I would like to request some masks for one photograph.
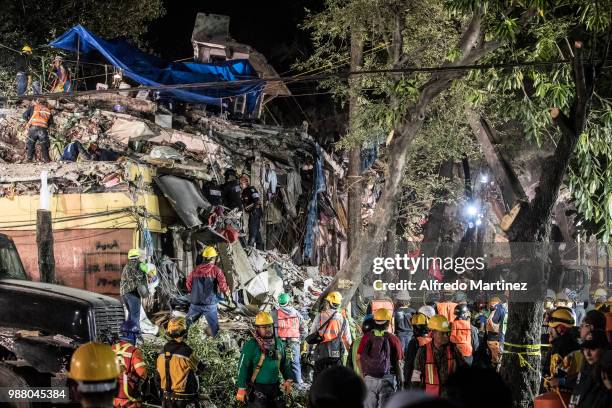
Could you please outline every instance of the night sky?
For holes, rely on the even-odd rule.
[[[230,26],[230,34],[235,40],[252,46],[265,55],[279,73],[286,72],[300,55],[308,52],[308,35],[297,27],[303,21],[305,8],[316,11],[322,8],[323,0],[292,0],[234,1],[228,0],[215,2],[202,0],[165,0],[164,4],[167,12],[165,16],[151,24],[146,38],[153,49],[158,52],[163,59],[175,60],[189,57],[193,55],[190,39],[197,13],[201,12],[227,15],[231,17]]]

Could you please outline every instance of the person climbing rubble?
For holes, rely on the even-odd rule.
[[[57,93],[58,92],[69,92],[72,90],[72,86],[71,75],[70,71],[64,64],[63,58],[60,56],[55,56],[51,68],[51,75],[54,77],[51,86],[51,92]]]
[[[147,370],[141,350],[136,345],[137,337],[139,333],[138,328],[132,322],[126,321],[122,324],[119,341],[112,346],[119,362],[121,373],[119,377],[119,392],[113,403],[114,408],[138,408],[142,407],[142,402],[140,392],[140,384],[147,378]]]
[[[127,320],[140,331],[140,321],[141,297],[148,297],[148,284],[146,274],[141,271],[140,266],[140,249],[131,249],[128,253],[128,262],[124,267],[121,275],[120,286],[120,293],[121,299],[128,312]]]
[[[272,310],[271,314],[273,318],[275,330],[278,337],[283,343],[287,352],[287,356],[290,361],[296,385],[301,386],[302,384],[300,353],[301,338],[305,337],[307,330],[306,322],[296,309],[290,305],[290,295],[286,293],[281,293],[278,298],[278,306]]]
[[[259,312],[256,316],[254,321],[255,331],[252,338],[247,341],[242,348],[238,367],[236,400],[243,403],[247,403],[247,407],[258,408],[280,408],[285,407],[285,400],[282,390],[287,394],[291,393],[292,385],[295,380],[288,355],[283,343],[274,333],[274,322],[272,316],[266,312]],[[281,385],[280,381],[281,377],[284,381]]]
[[[202,263],[198,266],[189,274],[186,284],[188,292],[191,294],[189,310],[186,317],[188,327],[195,323],[203,314],[207,321],[212,337],[216,336],[219,330],[217,305],[218,301],[217,295],[221,293],[225,295],[229,303],[232,303],[231,294],[223,272],[215,263],[218,253],[214,247],[206,246],[202,253]]]
[[[310,345],[316,345],[314,353],[315,366],[314,379],[324,370],[329,367],[341,365],[343,360],[344,355],[348,353],[352,339],[348,321],[340,309],[342,301],[342,295],[338,292],[333,292],[329,293],[324,299],[322,311],[316,315],[312,323],[310,333],[306,340]]]
[[[225,183],[221,186],[222,196],[222,201],[224,206],[231,210],[235,209],[242,210],[241,190],[236,171],[233,169],[226,169],[224,173]]]
[[[30,105],[23,114],[23,119],[28,122],[26,126],[28,130],[26,147],[27,155],[27,161],[32,162],[34,158],[35,148],[36,143],[39,142],[41,149],[41,154],[44,162],[50,162],[49,150],[50,144],[48,129],[53,123],[53,116],[51,110],[47,104],[45,99],[41,98],[37,98],[34,104]]]
[[[263,214],[261,198],[259,193],[256,188],[250,185],[250,181],[248,176],[243,173],[240,177],[240,186],[242,190],[241,197],[243,207],[248,216],[248,245],[255,247],[260,250],[264,250],[264,243],[260,231],[261,225],[261,221]]]
[[[170,339],[164,346],[156,361],[156,367],[160,382],[160,387],[163,393],[162,408],[185,408],[191,404],[197,403],[199,396],[199,380],[197,374],[205,369],[203,363],[199,362],[192,348],[184,342],[188,331],[185,318],[181,317],[175,317],[168,322],[166,333]]]
[[[17,72],[16,77],[16,91],[18,96],[22,96],[26,94],[29,83],[31,83],[31,77],[30,72],[31,70],[30,59],[32,55],[32,47],[26,44],[22,48],[21,52],[19,54],[16,59],[16,68]]]

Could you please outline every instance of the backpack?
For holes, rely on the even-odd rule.
[[[362,374],[377,378],[381,378],[390,373],[391,366],[391,347],[389,339],[390,333],[386,332],[379,336],[374,334],[374,331],[372,331],[361,355],[361,364]]]

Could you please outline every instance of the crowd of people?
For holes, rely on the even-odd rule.
[[[443,293],[441,298],[415,309],[408,294],[402,292],[395,301],[378,296],[370,302],[359,327],[355,326],[356,319],[342,307],[342,294],[330,291],[325,297],[317,314],[309,322],[291,303],[291,295],[282,293],[271,311],[261,311],[254,317],[252,337],[243,344],[236,374],[236,401],[251,407],[285,407],[286,394],[294,390],[307,393],[310,408],[339,407],[371,408],[428,407],[512,407],[512,393],[498,373],[504,352],[504,337],[508,306],[502,296],[493,296],[486,302],[469,303],[464,293]],[[611,300],[603,289],[597,289],[580,321],[575,310],[586,305],[577,306],[562,293],[552,299],[546,299],[543,320],[542,388],[545,393],[535,399],[549,398],[551,393],[566,408],[600,408],[612,406]],[[165,331],[168,340],[156,361],[156,381],[165,407],[184,407],[196,404],[199,397],[198,373],[205,369],[185,342],[190,326],[202,315],[206,318],[211,336],[218,334],[217,299],[224,295],[231,298],[221,270],[215,264],[216,250],[209,246],[204,250],[203,261],[188,277],[193,303],[186,317],[175,317],[170,320]],[[148,374],[137,345],[139,332],[138,319],[131,317],[124,323],[120,340],[111,347],[100,344],[85,344],[73,354],[70,376],[84,406],[140,407],[138,386]],[[108,355],[108,364],[95,363],[101,373],[85,368],[93,357],[100,359]],[[134,251],[126,270],[141,271]],[[144,281],[131,280],[122,292],[134,287],[136,293]],[[107,405],[88,405],[88,397],[98,404],[104,393]],[[473,393],[473,384],[481,384],[487,391]],[[137,310],[128,297],[124,300],[130,312]]]

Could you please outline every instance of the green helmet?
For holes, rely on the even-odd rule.
[[[290,296],[286,293],[281,293],[278,297],[278,303],[282,306],[283,306],[288,304],[290,300]]]

